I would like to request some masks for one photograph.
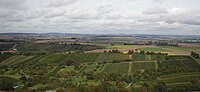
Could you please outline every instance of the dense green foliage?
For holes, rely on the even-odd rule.
[[[81,51],[87,51],[96,49],[100,49],[104,47],[93,45],[89,45],[73,44],[65,44],[49,43],[19,43],[16,48],[18,48],[16,49],[22,53],[31,53],[29,52],[34,53],[32,52],[37,53],[39,53],[44,52],[42,53],[51,52],[63,52],[76,51],[80,52]]]
[[[199,59],[200,57],[200,55],[199,54],[192,51],[191,54],[191,56],[197,59]]]
[[[13,44],[0,44],[0,51],[7,50],[8,50],[13,47]]]

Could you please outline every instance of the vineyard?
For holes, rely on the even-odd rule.
[[[87,66],[83,66],[83,68],[78,72],[100,72],[103,67],[104,66],[98,65],[85,65]]]
[[[189,70],[196,70],[200,69],[200,65],[191,57],[187,56],[170,56],[166,58],[167,59],[160,64],[162,64],[166,67],[172,67],[180,69]]]
[[[135,61],[155,61],[156,60],[156,56],[154,55],[147,55],[137,54],[133,54],[132,59]]]
[[[133,62],[132,65],[132,71],[135,73],[142,70],[150,70],[151,69],[152,70],[156,70],[158,68],[157,63],[157,62],[143,61],[136,61],[138,62]]]
[[[128,73],[129,63],[114,63],[112,64],[106,64],[104,69],[103,72],[104,73],[114,73],[127,74]]]
[[[132,54],[132,60],[128,60],[129,56],[128,54],[116,53],[68,53],[70,54],[62,53],[53,53],[55,54],[39,55],[0,55],[0,66],[2,75],[0,75],[0,84],[2,80],[10,80],[15,83],[18,82],[20,77],[24,75],[27,76],[33,76],[35,82],[36,79],[38,84],[30,87],[34,89],[38,87],[45,87],[46,82],[50,86],[53,84],[48,80],[55,79],[54,83],[57,83],[57,81],[69,81],[75,85],[82,83],[86,83],[90,85],[98,85],[100,84],[99,80],[110,80],[112,84],[113,80],[119,79],[123,79],[124,87],[130,84],[131,78],[137,82],[132,86],[134,87],[138,85],[141,86],[143,82],[147,82],[150,84],[154,84],[163,82],[168,86],[180,84],[186,84],[192,81],[200,79],[199,69],[200,65],[193,58],[189,56],[170,56],[158,55],[154,55]],[[45,82],[42,85],[41,82]]]
[[[96,62],[100,62],[105,61],[109,62],[115,60],[128,60],[128,55],[124,55],[119,53],[102,53],[104,54],[100,54],[95,61]]]
[[[114,60],[126,60],[128,59],[128,55],[119,54],[115,53],[104,54],[92,53],[83,53],[85,54],[77,53],[68,54],[54,53],[56,54],[44,55],[46,56],[28,55],[30,56],[20,55],[11,56],[7,55],[3,56],[0,55],[1,59],[0,64],[3,65],[7,65],[24,64],[24,65],[27,64],[33,63],[42,64],[62,64],[69,59],[79,62],[101,62],[105,61],[110,62]]]
[[[151,81],[155,83],[155,82],[159,83],[157,82],[164,82],[168,84],[183,83],[187,83],[193,80],[197,80],[200,79],[200,73],[198,72],[193,72],[189,73],[180,73],[165,75],[163,75],[159,77],[161,79],[157,80]]]

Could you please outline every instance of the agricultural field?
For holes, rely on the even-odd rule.
[[[43,52],[41,53],[54,52],[62,52],[77,51],[86,51],[98,49],[102,49],[103,48],[102,46],[90,45],[73,44],[66,44],[50,43],[18,43],[18,45],[16,47],[17,50],[22,53],[30,53],[30,52],[34,53],[32,52],[36,53],[41,52],[39,53]]]
[[[103,70],[104,66],[105,65],[101,65],[94,64],[90,65],[86,65],[81,68],[79,72],[98,72],[99,73]]]
[[[168,53],[172,55],[190,55],[190,52],[193,51],[200,51],[200,46],[185,47],[181,47],[165,46],[161,46],[145,45],[120,45],[122,44],[115,45],[111,46],[113,45],[109,45],[107,44],[103,45],[103,43],[100,45],[99,46],[104,46],[106,49],[101,50],[103,51],[99,50],[99,52],[101,52],[112,49],[118,49],[119,51],[126,52],[129,50],[140,49],[138,50],[149,51],[160,52],[164,53]],[[96,45],[98,46],[98,44]]]
[[[139,71],[150,70],[154,70],[155,72],[158,67],[157,62],[153,61],[134,61],[132,64],[132,71],[135,73]]]
[[[124,61],[129,59],[129,54],[117,53],[57,53],[49,53],[51,54],[39,55],[0,55],[0,74],[1,72],[0,81],[0,85],[2,81],[12,80],[10,81],[16,85],[22,85],[24,80],[22,80],[24,76],[27,78],[27,82],[32,84],[27,89],[34,90],[48,87],[55,88],[55,84],[61,84],[58,86],[64,87],[68,85],[79,85],[86,84],[90,86],[97,86],[102,84],[102,80],[106,80],[112,85],[118,86],[116,81],[120,81],[120,82],[125,91],[126,90],[132,87],[136,89],[142,87],[143,83],[145,82],[151,85],[160,83],[161,82],[166,83],[166,86],[169,87],[172,85],[186,84],[194,80],[199,80],[199,64],[192,57],[188,56],[172,56],[158,55],[136,54],[132,54],[132,59],[128,61]],[[73,84],[69,84],[68,81],[71,83]]]
[[[105,61],[110,62],[114,60],[126,60],[128,59],[128,55],[126,55],[118,53],[104,53],[106,54],[98,53],[87,53],[83,54],[79,53],[66,54],[60,53],[53,53],[55,54],[43,55],[31,55],[27,56],[23,55],[19,55],[9,56],[11,55],[0,56],[1,58],[2,56],[0,63],[2,65],[8,65],[23,64],[23,65],[28,64],[34,63],[41,64],[48,64],[46,63],[53,64],[62,64],[69,60],[70,60],[82,63],[85,62],[101,62]]]
[[[13,55],[0,55],[0,62],[1,62],[12,56]]]
[[[144,48],[139,48],[139,50],[145,51],[149,51],[160,52],[164,52],[168,51],[158,47],[142,47]]]
[[[108,51],[113,49],[117,49],[122,52],[126,52],[130,50],[133,50],[138,49],[144,51],[152,51],[156,52],[167,53],[171,55],[190,55],[190,52],[193,51],[200,51],[200,47],[199,46],[185,47],[180,47],[166,46],[162,46],[146,45],[121,45],[123,44],[111,45],[102,43],[100,44],[96,44],[97,46],[101,46],[105,47],[104,49],[100,49],[89,51],[90,52],[101,52]]]
[[[159,46],[164,49],[165,48],[172,49],[180,51],[189,51],[187,52],[194,51],[199,51],[200,50],[200,46],[196,46],[188,47],[179,47],[165,46]]]
[[[112,46],[113,45],[105,47],[108,49],[118,49],[131,48],[135,48],[135,46],[133,45],[116,45]]]
[[[200,68],[199,69],[200,66],[192,57],[188,56],[169,56],[165,59],[167,60],[162,61],[162,63],[160,64],[162,64],[166,67],[171,67],[179,69],[188,70],[199,70]]]
[[[92,42],[82,43],[80,44],[93,45],[102,46],[106,47],[111,45],[110,42],[98,41],[90,41]]]
[[[147,55],[137,54],[133,54],[132,56],[132,60],[135,61],[155,61],[157,57],[154,55]]]
[[[105,61],[110,62],[114,60],[128,60],[129,59],[129,55],[125,55],[120,53],[106,53],[102,54],[98,54],[100,55],[96,58],[95,62],[100,62]]]
[[[168,85],[172,85],[178,83],[187,83],[193,80],[199,80],[200,78],[200,73],[198,72],[192,72],[188,73],[179,73],[173,74],[163,75],[159,76],[159,80],[155,80],[151,82],[153,83],[158,82],[156,83],[160,82],[163,82],[167,84]]]
[[[129,67],[129,63],[117,63],[109,64],[110,63],[106,64],[104,70],[101,72],[106,73],[114,73],[127,74],[128,72]]]
[[[14,55],[16,56],[12,56],[4,60],[0,63],[2,65],[10,65],[8,66],[12,65],[17,64],[21,62],[24,62],[34,57],[35,56],[30,56],[18,55]]]

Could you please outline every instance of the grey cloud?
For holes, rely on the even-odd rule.
[[[149,10],[143,12],[143,14],[167,14],[168,12],[165,8],[157,7],[155,8],[153,8]]]
[[[44,17],[48,18],[52,18],[62,16],[66,16],[64,15],[68,12],[66,10],[60,9],[51,9],[53,10],[49,10],[45,13]]]
[[[77,20],[78,19],[100,19],[103,17],[100,15],[98,15],[96,11],[84,10],[79,10],[81,11],[77,10],[79,11],[73,11],[73,10],[69,12],[65,15],[65,18],[73,19]]]
[[[200,25],[200,18],[198,17],[198,13],[200,13],[199,11],[195,11],[197,13],[193,13],[194,11],[187,11],[181,12],[183,11],[172,12],[168,12],[163,14],[159,12],[153,12],[153,13],[148,11],[149,13],[140,17],[137,19],[141,22],[164,22],[170,24],[178,23],[180,24],[195,25]],[[171,11],[170,9],[169,11]]]
[[[0,0],[0,8],[4,8],[13,9],[21,9],[25,7],[25,0]]]
[[[110,5],[101,5],[103,6],[99,6],[96,10],[101,14],[109,13],[113,11],[113,10]]]
[[[164,2],[166,0],[155,0],[153,1],[160,2]]]
[[[195,13],[192,13],[192,11],[188,11],[188,12],[177,14],[179,15],[175,15],[171,14],[173,15],[164,16],[163,18],[165,18],[165,22],[168,23],[172,24],[173,23],[187,24],[190,25],[200,25],[200,17],[199,19],[197,13],[193,14]]]
[[[61,7],[69,5],[74,3],[78,1],[79,0],[46,0],[46,2],[44,6],[47,7],[51,8],[52,7]]]
[[[8,17],[13,15],[18,11],[14,10],[6,9],[1,9],[0,7],[0,18],[3,18]]]
[[[31,0],[27,3],[26,1],[22,0],[11,0],[17,4],[14,4],[9,0],[8,1],[4,0],[6,2],[0,4],[0,32],[26,32],[30,30],[32,32],[48,32],[52,31],[63,32],[71,32],[94,33],[102,33],[106,32],[115,33],[123,33],[124,31],[128,33],[168,33],[178,33],[174,30],[185,30],[185,33],[189,31],[186,30],[193,30],[198,31],[200,23],[200,11],[194,11],[196,12],[190,10],[182,12],[181,9],[175,9],[175,11],[170,9],[166,9],[161,7],[153,8],[138,14],[139,13],[135,14],[133,10],[128,13],[118,12],[116,7],[111,5],[100,5],[99,8],[97,4],[96,8],[70,7],[78,0],[54,0],[42,1],[45,2],[40,5],[32,5],[31,4]],[[26,8],[24,4],[31,5],[24,11],[23,8]],[[157,2],[161,2],[156,0],[155,0]],[[2,2],[4,1],[0,0]]]

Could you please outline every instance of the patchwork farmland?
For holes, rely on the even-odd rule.
[[[200,66],[197,60],[190,56],[177,56],[156,55],[158,54],[152,55],[142,54],[138,53],[133,54],[113,53],[67,53],[69,54],[61,53],[52,53],[54,54],[38,55],[0,55],[0,59],[1,71],[2,75],[0,77],[0,81],[10,79],[13,83],[17,83],[20,81],[19,77],[26,76],[34,76],[34,80],[37,80],[37,84],[30,87],[34,89],[40,87],[46,87],[41,82],[47,83],[51,86],[51,82],[47,82],[51,79],[45,79],[47,75],[52,77],[50,78],[60,78],[57,80],[66,81],[70,81],[74,85],[81,83],[87,83],[90,85],[98,85],[102,83],[98,80],[106,80],[112,83],[114,79],[115,80],[119,79],[123,79],[122,84],[123,82],[124,87],[132,87],[136,88],[144,84],[141,83],[148,82],[149,84],[153,84],[163,82],[169,87],[172,85],[176,85],[180,84],[185,85],[191,81],[200,79],[200,75],[198,71],[200,71]],[[130,80],[135,81],[133,86],[130,84]],[[130,54],[133,57],[130,60]],[[42,81],[39,79],[43,79]]]

